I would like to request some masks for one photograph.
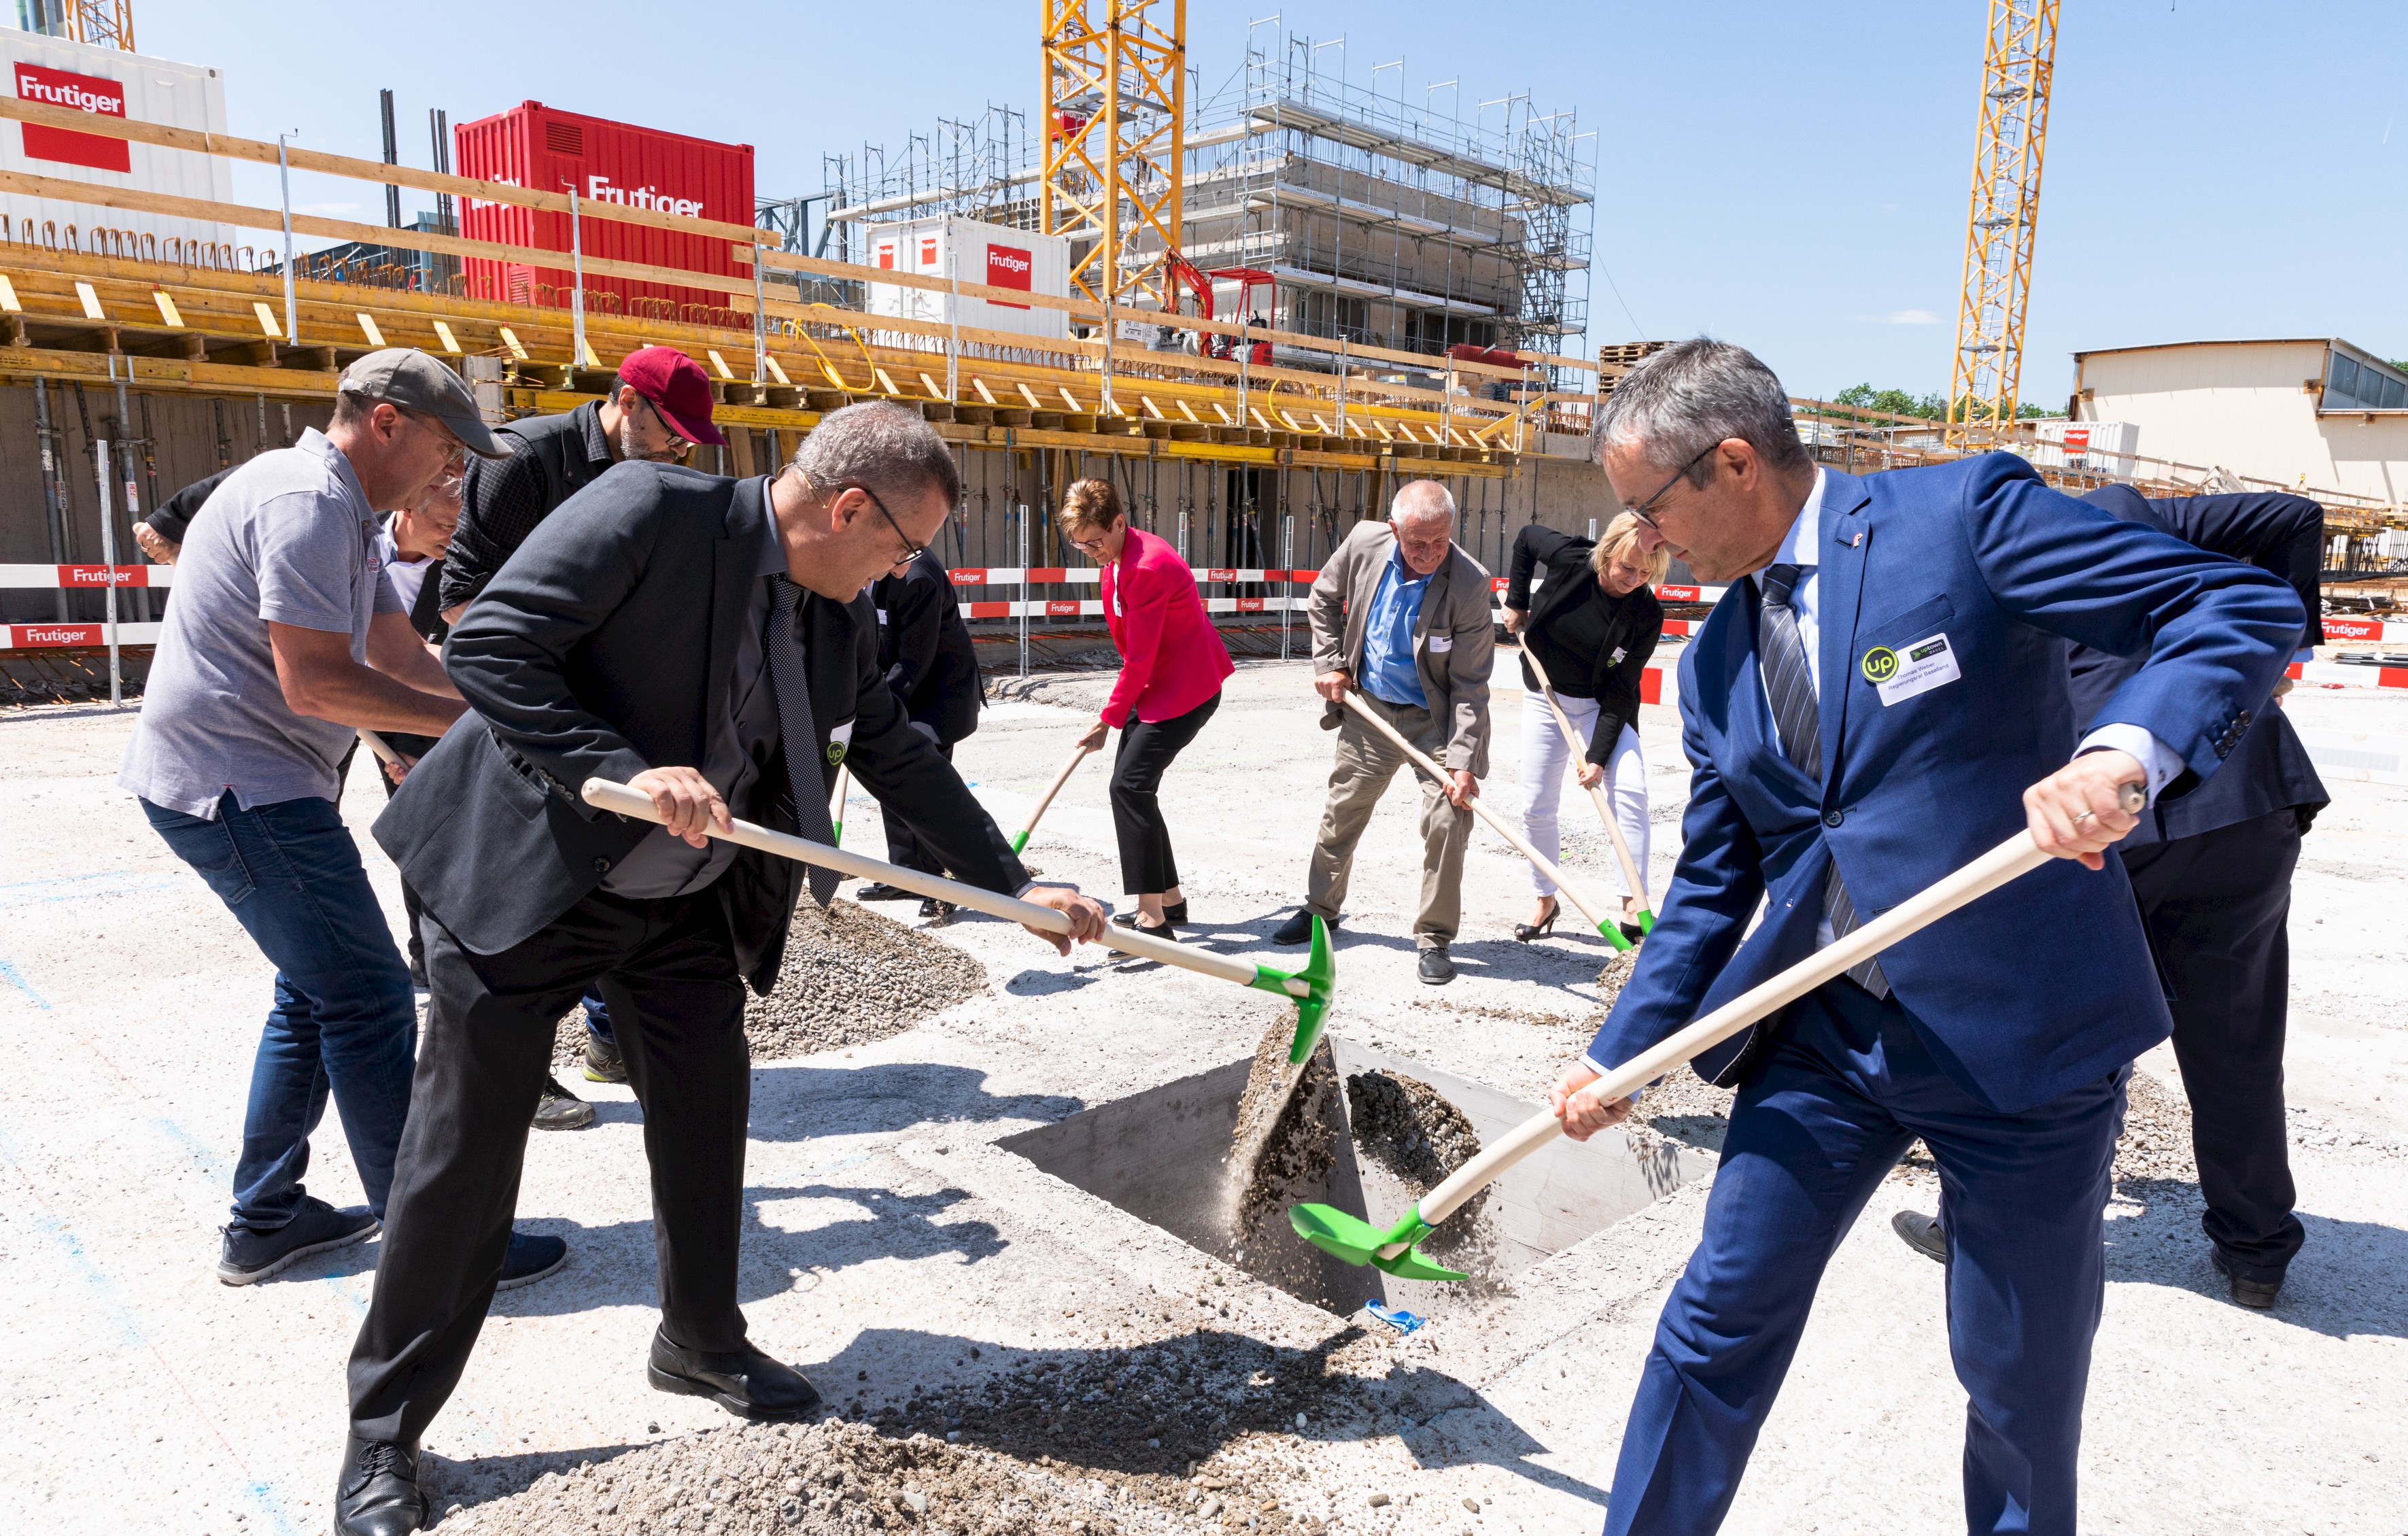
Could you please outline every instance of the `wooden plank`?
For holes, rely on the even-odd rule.
[[[279,164],[277,144],[53,107],[11,96],[0,96],[0,117],[95,136],[272,165]],[[355,159],[288,145],[285,156],[290,166],[363,180],[564,213],[569,209],[566,194]],[[678,233],[771,244],[775,234],[742,224],[679,216],[583,197],[578,203],[579,215],[645,225]]]

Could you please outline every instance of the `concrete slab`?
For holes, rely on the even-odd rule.
[[[1068,963],[1005,924],[963,918],[945,934],[986,966],[991,991],[878,1044],[756,1066],[742,1290],[753,1334],[865,1414],[1033,1361],[1112,1362],[1125,1348],[1237,1335],[1284,1374],[1351,1361],[1350,1417],[1274,1436],[1250,1412],[1253,1374],[1220,1383],[1193,1432],[1222,1474],[1277,1484],[1332,1529],[1453,1535],[1593,1526],[1656,1309],[1693,1242],[1707,1183],[1697,1183],[1523,1270],[1501,1294],[1401,1341],[1367,1334],[1040,1170],[996,1142],[1245,1057],[1277,1008],[1262,995],[1086,953]],[[323,1529],[340,1442],[344,1359],[369,1291],[373,1242],[238,1291],[208,1274],[269,971],[217,900],[153,837],[113,781],[131,717],[79,706],[0,716],[0,1016],[13,1048],[0,1087],[0,1483],[15,1494],[0,1529],[230,1533]],[[2350,783],[2310,839],[2294,909],[2294,1153],[2310,1241],[2275,1313],[2242,1313],[2216,1290],[2186,1186],[2138,1191],[2113,1213],[2109,1296],[2085,1440],[2086,1530],[2380,1532],[2408,1505],[2396,1427],[2408,1404],[2408,960],[2398,934],[2408,896],[2408,788]],[[714,1406],[650,1392],[639,1374],[654,1285],[639,1122],[625,1090],[595,1087],[599,1125],[532,1141],[521,1214],[573,1244],[561,1275],[499,1299],[466,1380],[429,1439],[445,1500],[475,1506],[553,1471],[726,1423]],[[1930,1193],[1905,1179],[1886,1184],[1842,1246],[1728,1529],[1932,1530],[1955,1526],[1961,1399],[1947,1364],[1937,1270],[1889,1236],[1888,1213]],[[1484,832],[1475,834],[1454,986],[1415,983],[1408,927],[1418,869],[1412,795],[1401,782],[1371,823],[1340,947],[1339,1033],[1363,1049],[1532,1103],[1587,1037],[1602,940],[1512,941],[1530,895],[1523,864]],[[1298,895],[1329,754],[1299,665],[1248,664],[1167,787],[1200,944],[1280,964],[1267,935]],[[1078,678],[992,712],[959,761],[1007,825],[1041,788],[1104,682]],[[1111,893],[1118,876],[1100,772],[1067,788],[1030,852],[1050,875]],[[1653,883],[1668,878],[1684,779],[1672,714],[1651,707],[1642,720],[1658,833]],[[2401,734],[2397,699],[2302,691],[2291,707],[2332,728]],[[1608,888],[1612,859],[1582,799],[1567,797],[1568,863]],[[340,1202],[359,1194],[333,1117],[319,1134],[310,1186]],[[1493,797],[1515,797],[1519,701],[1500,695]],[[848,815],[848,840],[878,846],[876,812],[865,798]],[[363,828],[382,799],[363,775],[344,810]],[[368,868],[398,916],[392,869],[364,837]]]

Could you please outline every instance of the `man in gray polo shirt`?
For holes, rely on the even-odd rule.
[[[413,630],[375,553],[376,509],[413,506],[435,481],[460,474],[467,452],[499,453],[465,382],[423,352],[392,348],[365,356],[343,375],[330,427],[247,462],[213,492],[180,552],[179,578],[120,779],[170,848],[205,880],[277,968],[275,997],[257,1052],[218,1276],[228,1285],[256,1282],[307,1255],[364,1239],[380,1225],[410,1095],[417,1010],[409,977],[339,811],[337,766],[360,727],[439,737],[466,707]],[[333,1093],[369,1206],[341,1211],[304,1192],[309,1138]],[[557,1265],[566,1249],[556,1239],[518,1239],[556,1252],[511,1256]]]

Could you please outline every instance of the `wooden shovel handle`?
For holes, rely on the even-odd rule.
[[[1596,785],[1585,785],[1586,790],[1605,827],[1630,894],[1642,910],[1650,906],[1646,885],[1614,817],[1607,796]],[[1584,759],[1586,750],[1557,700],[1547,673],[1526,633],[1521,653],[1541,682],[1541,691],[1560,731],[1572,753],[1575,767]]]
[[[1584,1089],[1605,1101],[1622,1098],[1905,938],[2051,860],[2025,830],[1872,920],[1631,1058]],[[1561,1133],[1561,1124],[1551,1112],[1542,1112],[1521,1124],[1425,1196],[1416,1207],[1422,1221],[1433,1227],[1460,1207],[1470,1196]],[[2123,787],[2128,811],[2146,800],[2137,784]]]
[[[1562,870],[1527,842],[1481,798],[1476,797],[1467,802],[1473,812],[1547,876],[1592,926],[1602,931],[1607,921],[1584,896],[1566,879]],[[1448,782],[1445,771],[1362,700],[1360,695],[1351,689],[1342,696],[1346,704],[1393,742],[1414,764],[1442,786]]]
[[[1076,749],[1031,811],[1021,831],[1024,843],[1073,772],[1095,749],[1082,745]]]

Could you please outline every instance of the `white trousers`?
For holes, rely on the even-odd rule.
[[[1522,717],[1522,738],[1525,833],[1531,844],[1553,862],[1560,863],[1559,805],[1565,793],[1566,769],[1585,759],[1576,756],[1558,727],[1543,693],[1526,690]],[[1611,754],[1609,768],[1611,804],[1641,880],[1647,879],[1649,821],[1644,763],[1635,726],[1626,723]],[[1558,701],[1584,743],[1595,726],[1598,709],[1597,701],[1558,696]],[[1606,888],[1621,895],[1638,895],[1642,908],[1648,905],[1644,893],[1627,893],[1619,866],[1608,854]],[[1532,886],[1541,897],[1555,895],[1555,883],[1532,864]],[[1571,794],[1583,815],[1593,814],[1586,793],[1573,780]]]

